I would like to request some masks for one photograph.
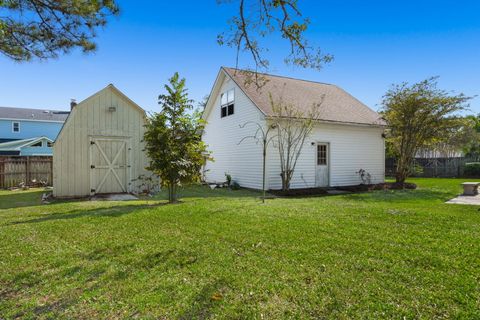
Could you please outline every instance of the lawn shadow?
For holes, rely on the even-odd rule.
[[[65,220],[76,219],[86,217],[120,217],[127,214],[130,214],[135,211],[143,209],[152,208],[163,204],[150,205],[140,204],[135,205],[131,205],[115,206],[103,208],[97,208],[88,210],[82,209],[78,209],[60,213],[54,213],[50,214],[37,218],[26,220],[15,221],[10,223],[10,225],[28,224],[33,223],[38,223],[59,220]]]
[[[210,187],[202,185],[195,185],[191,186],[187,186],[178,190],[178,199],[199,198],[252,198],[259,197],[263,194],[260,191],[249,189],[242,188],[238,190],[234,190],[227,188],[217,188],[212,190]],[[168,200],[168,195],[166,191],[162,191],[152,199],[161,200]]]
[[[438,200],[444,202],[450,199],[454,196],[451,192],[447,191],[443,191],[434,189],[417,189],[413,190],[389,190],[375,191],[356,193],[341,195],[343,197],[350,200],[373,202],[390,202],[388,203],[415,201],[433,201]]]
[[[17,191],[12,191],[5,194],[2,192],[0,195],[0,209],[7,209],[25,207],[40,205],[41,204],[42,194],[46,192],[42,190],[34,191],[25,191],[19,190]]]
[[[213,309],[223,298],[224,293],[228,287],[226,281],[222,279],[219,279],[212,283],[205,285],[202,289],[197,295],[191,303],[189,308],[185,310],[180,314],[178,318],[183,320],[190,319],[207,319],[212,317],[213,313]]]

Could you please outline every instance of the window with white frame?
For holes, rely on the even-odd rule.
[[[20,123],[18,122],[12,122],[12,132],[16,133],[20,132]]]
[[[234,113],[234,89],[231,89],[221,94],[221,118],[235,114]]]

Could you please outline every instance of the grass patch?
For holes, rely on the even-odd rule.
[[[388,191],[330,196],[268,200],[263,206],[256,192],[192,188],[182,191],[182,204],[165,205],[164,195],[147,201],[111,202],[63,202],[40,205],[41,190],[8,192],[0,190],[0,318],[175,318],[186,319],[233,318],[480,318],[480,212],[477,207],[443,203],[460,192],[460,179],[411,179],[420,187],[416,190]]]

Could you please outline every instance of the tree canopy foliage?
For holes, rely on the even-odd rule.
[[[169,192],[169,201],[174,203],[177,199],[177,186],[181,184],[199,181],[201,169],[207,159],[205,144],[201,140],[201,135],[204,127],[204,123],[198,112],[189,113],[193,108],[193,101],[189,99],[184,78],[180,79],[179,74],[175,73],[173,77],[169,79],[169,84],[165,85],[166,93],[159,96],[159,103],[162,110],[148,119],[144,140],[146,144],[146,151],[150,159],[150,164],[148,169],[160,177],[162,186],[167,187]]]
[[[466,110],[468,106],[468,102],[471,98],[461,94],[454,95],[444,90],[438,89],[438,79],[434,77],[412,85],[405,83],[393,86],[383,97],[383,107],[382,114],[388,124],[389,130],[388,140],[397,155],[396,183],[403,184],[410,173],[410,169],[416,154],[419,149],[441,144],[446,142],[457,134],[465,124],[464,118],[460,116],[459,112]]]
[[[0,52],[10,58],[17,61],[28,61],[34,58],[44,59],[55,58],[61,53],[67,53],[76,47],[85,52],[95,51],[96,47],[94,40],[97,28],[106,25],[108,16],[119,14],[119,9],[114,0],[0,0]]]

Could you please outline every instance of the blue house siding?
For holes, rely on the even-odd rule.
[[[34,121],[22,120],[10,120],[0,119],[0,139],[11,140],[17,140],[43,136],[47,137],[52,140],[55,140],[63,125],[63,123],[59,122]],[[20,132],[12,132],[12,122],[20,122]]]
[[[23,147],[25,148],[21,148],[20,155],[25,156],[52,156],[53,152],[53,149],[50,147]]]

